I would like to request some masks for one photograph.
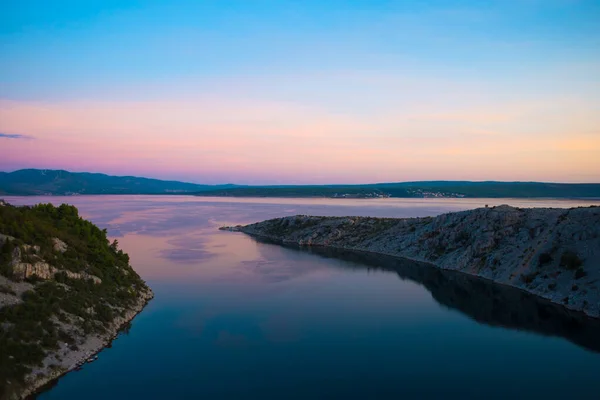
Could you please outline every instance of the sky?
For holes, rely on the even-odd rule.
[[[0,0],[0,171],[28,168],[60,169],[183,180],[201,183],[279,184],[395,182],[422,180],[471,180],[600,182],[600,1],[570,0],[470,1],[316,0],[112,1]]]

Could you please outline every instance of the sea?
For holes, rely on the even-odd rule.
[[[461,199],[321,199],[219,198],[184,196],[56,196],[48,197],[6,197],[11,204],[66,203],[78,206],[81,215],[103,228],[131,258],[131,264],[153,290],[156,296],[95,362],[62,377],[36,397],[41,400],[102,399],[424,399],[598,399],[600,395],[600,321],[572,313],[515,289],[421,264],[358,253],[286,247],[258,240],[239,232],[218,231],[219,226],[245,224],[278,217],[301,214],[333,216],[419,217],[502,204],[524,207],[576,207],[599,203],[583,200]]]

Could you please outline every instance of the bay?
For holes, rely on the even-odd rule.
[[[488,199],[234,199],[177,196],[78,196],[70,197],[8,197],[11,204],[66,203],[77,205],[82,215],[108,231],[130,255],[132,265],[154,290],[156,297],[95,363],[68,374],[37,398],[42,399],[180,399],[199,398],[222,399],[339,398],[596,398],[600,388],[600,329],[598,322],[573,314],[517,290],[414,263],[352,253],[321,250],[307,251],[261,242],[240,233],[218,231],[218,226],[241,224],[294,214],[403,217],[424,216],[505,203],[522,207],[568,207],[595,204],[587,201]]]

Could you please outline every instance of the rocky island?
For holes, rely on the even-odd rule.
[[[109,242],[106,231],[81,218],[74,206],[44,204],[31,207],[15,207],[0,201],[0,399],[18,399],[27,397],[49,382],[89,361],[116,336],[119,330],[135,317],[153,296],[152,292],[130,265],[128,255],[118,248],[118,241]]]
[[[222,229],[242,232],[257,237],[284,244],[325,247],[381,254],[427,263],[442,269],[458,271],[520,289],[592,317],[600,317],[600,207],[564,209],[538,208],[525,209],[506,206],[499,206],[445,214],[435,217],[398,219],[394,218],[295,216],[269,220],[244,226],[226,227]]]

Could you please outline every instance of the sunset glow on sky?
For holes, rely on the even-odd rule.
[[[568,0],[477,1],[246,1],[9,1],[0,2],[0,171],[24,168],[48,168],[184,180],[202,183],[357,183],[425,180],[507,180],[581,182],[600,182],[600,2]]]

